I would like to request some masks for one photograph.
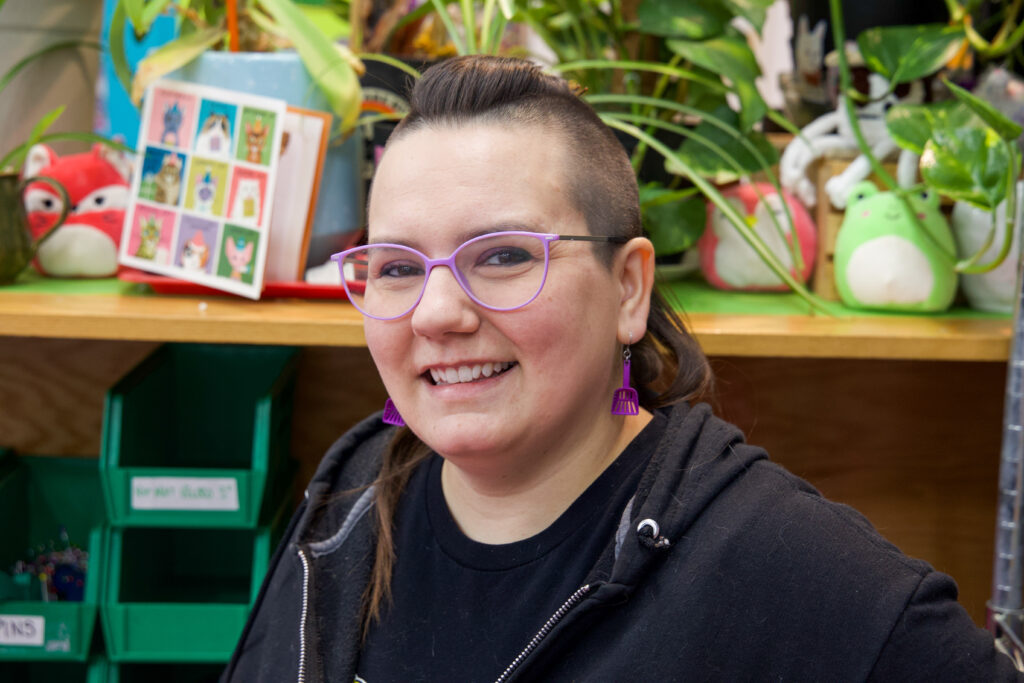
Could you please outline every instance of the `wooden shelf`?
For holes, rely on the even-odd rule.
[[[137,296],[33,293],[0,290],[0,335],[59,338],[227,343],[289,344],[304,346],[365,346],[361,317],[349,303],[326,301],[278,300],[255,302],[225,297]],[[726,356],[991,361],[1005,361],[1008,357],[1011,321],[1005,318],[960,318],[917,316],[876,316],[831,318],[825,316],[692,313],[687,316],[691,328],[709,356]]]

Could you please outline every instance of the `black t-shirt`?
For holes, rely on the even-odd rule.
[[[651,422],[555,522],[537,535],[514,543],[493,545],[476,542],[463,535],[449,512],[440,485],[442,458],[434,454],[413,473],[396,515],[396,560],[392,583],[394,604],[369,632],[358,665],[359,678],[368,683],[427,681],[456,681],[462,683],[495,680],[549,618],[582,583],[615,533],[622,512],[635,490],[647,462],[665,427],[666,417],[657,413]]]

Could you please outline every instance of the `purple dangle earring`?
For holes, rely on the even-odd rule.
[[[614,393],[611,411],[612,415],[639,415],[639,403],[637,391],[630,386],[630,363],[631,353],[630,349],[631,339],[630,335],[630,341],[623,350],[623,384],[621,388],[617,389]]]
[[[405,426],[405,422],[390,397],[386,401],[382,417],[382,421],[386,424],[397,426]]]

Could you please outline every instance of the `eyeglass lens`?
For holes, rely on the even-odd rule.
[[[527,303],[537,295],[545,279],[547,250],[544,239],[535,236],[501,234],[469,241],[461,246],[455,253],[456,278],[471,297],[484,306],[497,309],[514,309]],[[425,288],[427,266],[421,254],[409,248],[391,245],[369,245],[348,254],[339,264],[351,300],[362,312],[373,317],[388,318],[402,316],[415,306]]]

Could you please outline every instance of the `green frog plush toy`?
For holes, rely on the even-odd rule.
[[[957,288],[957,274],[954,269],[955,244],[949,227],[939,208],[939,198],[934,192],[911,196],[909,200],[929,235],[924,234],[908,213],[906,205],[893,192],[880,192],[872,182],[864,181],[853,187],[837,238],[834,258],[836,285],[843,303],[854,308],[917,312],[934,312],[946,310],[953,301]]]

